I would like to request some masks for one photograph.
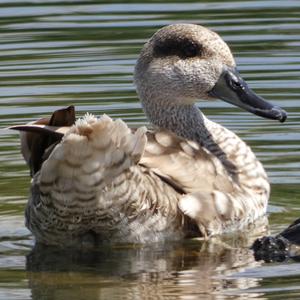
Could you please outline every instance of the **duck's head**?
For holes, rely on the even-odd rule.
[[[200,99],[208,100],[218,98],[233,104],[259,116],[284,122],[287,116],[284,110],[267,102],[257,95],[250,89],[237,71],[235,61],[229,48],[218,34],[202,26],[190,24],[175,24],[164,27],[155,33],[152,37],[144,46],[138,59],[135,70],[135,84],[147,115],[151,109],[163,109],[168,106],[190,105]]]

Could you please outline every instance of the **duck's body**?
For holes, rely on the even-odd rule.
[[[90,116],[85,120],[81,120],[70,130],[44,163],[41,170],[35,174],[32,184],[32,196],[27,206],[26,215],[27,225],[40,242],[54,244],[67,244],[78,245],[82,243],[109,242],[130,242],[141,243],[180,239],[186,236],[200,234],[204,235],[219,234],[251,224],[259,217],[265,214],[269,191],[269,184],[264,170],[248,146],[234,134],[223,127],[206,119],[207,128],[212,132],[211,140],[215,142],[205,147],[194,142],[180,138],[167,131],[145,132],[142,128],[133,135],[122,121],[114,122],[107,117],[102,118],[94,123]],[[128,150],[129,145],[134,148]],[[200,232],[196,229],[198,224]]]
[[[80,120],[63,135],[56,135],[55,141],[60,141],[56,147],[45,150],[51,143],[47,142],[42,151],[46,157],[33,159],[32,134],[25,134],[22,139],[26,149],[25,159],[34,166],[31,198],[28,203],[26,213],[27,225],[38,241],[49,244],[74,245],[85,243],[97,244],[104,241],[113,242],[135,242],[139,243],[178,239],[191,235],[207,236],[245,227],[265,214],[270,189],[265,171],[249,147],[232,132],[206,118],[193,103],[199,98],[220,97],[259,115],[284,121],[286,117],[285,112],[263,101],[251,92],[236,72],[233,58],[229,49],[219,36],[205,28],[196,25],[182,24],[168,26],[157,32],[145,46],[136,65],[135,78],[137,89],[147,116],[155,126],[155,130],[146,132],[142,127],[133,133],[121,120],[113,121],[106,116],[97,119],[89,115]],[[41,128],[40,124],[16,128],[23,130],[37,130],[52,135],[58,127]],[[63,116],[39,123],[55,126],[70,125]],[[245,101],[251,99],[250,107]]]

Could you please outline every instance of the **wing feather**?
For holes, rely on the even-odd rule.
[[[144,154],[141,159],[140,163],[151,169],[160,176],[165,178],[179,187],[186,193],[199,191],[212,192],[215,190],[221,190],[230,193],[233,189],[233,182],[230,176],[219,160],[205,148],[194,142],[178,137],[169,131],[162,130],[158,131],[147,131],[147,143]]]

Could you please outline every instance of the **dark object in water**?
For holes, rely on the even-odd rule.
[[[265,236],[261,238],[256,239],[251,248],[254,250],[254,255],[256,260],[263,260],[266,262],[271,262],[275,261],[280,262],[285,260],[289,258],[296,260],[300,260],[300,252],[299,248],[300,244],[300,217],[290,225],[290,226],[280,233],[274,237],[270,236]]]

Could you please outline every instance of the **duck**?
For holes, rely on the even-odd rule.
[[[265,216],[270,192],[270,186],[266,172],[248,145],[233,132],[207,118],[197,105],[198,101],[220,99],[261,117],[284,122],[287,117],[286,111],[255,94],[239,74],[233,55],[229,47],[217,33],[203,26],[194,24],[171,24],[158,30],[144,45],[137,60],[134,71],[134,84],[143,109],[152,127],[129,128],[121,119],[114,120],[106,115],[98,117],[88,113],[77,120],[74,106],[58,110],[49,118],[43,118],[29,124],[10,127],[21,132],[21,151],[30,168],[32,177],[30,194],[25,213],[26,225],[35,237],[37,243],[66,247],[123,243],[139,244],[172,241],[193,237],[208,239],[213,236],[248,228]]]

